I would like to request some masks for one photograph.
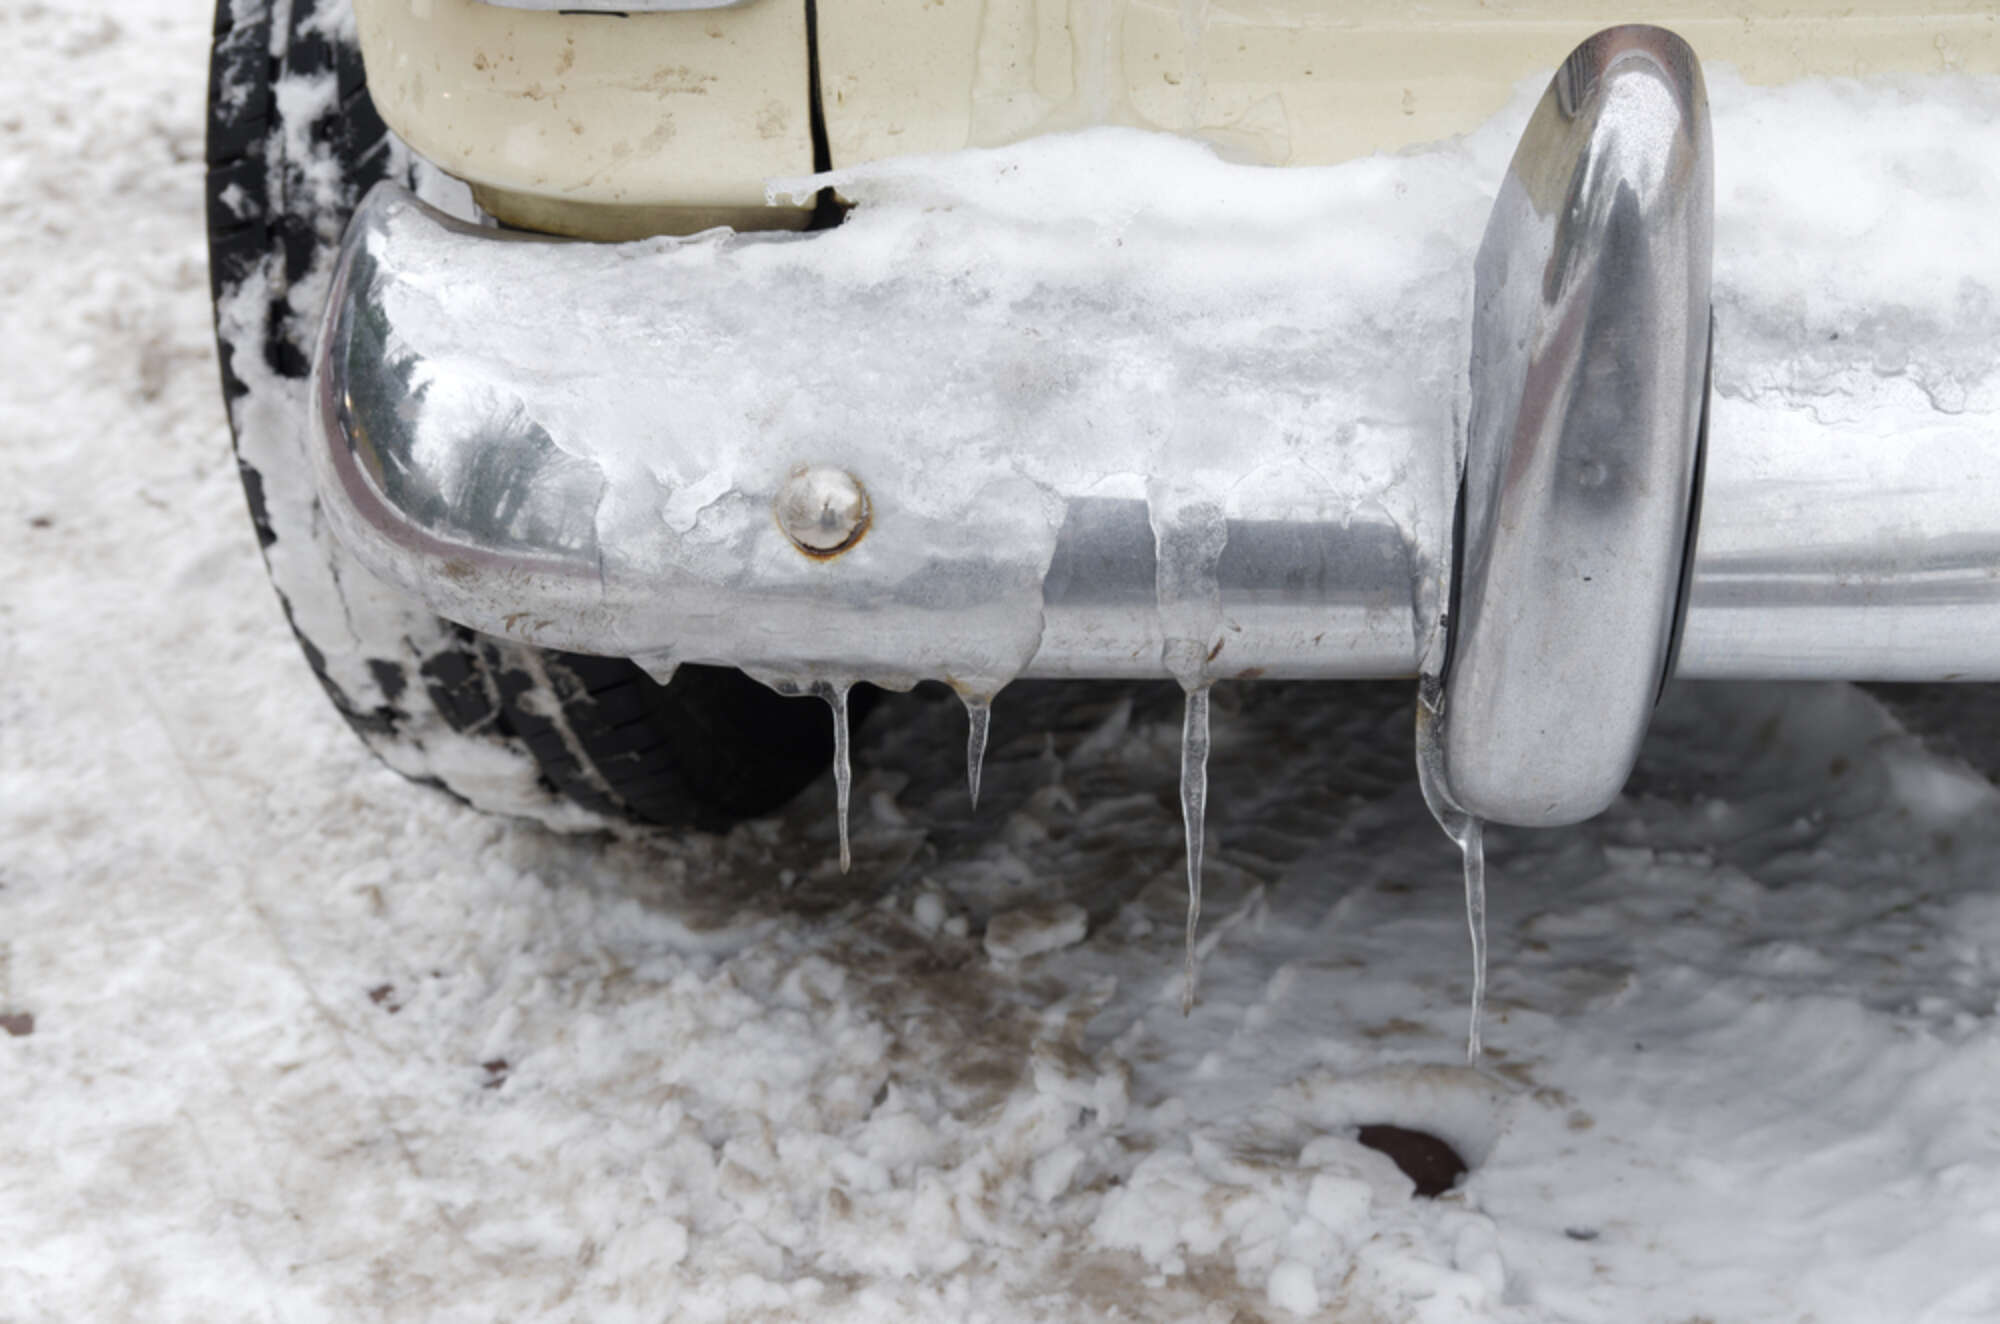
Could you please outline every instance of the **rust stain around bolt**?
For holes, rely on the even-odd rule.
[[[779,528],[801,553],[816,560],[830,561],[857,545],[872,526],[872,506],[865,488],[852,474],[827,466],[799,466],[792,471],[773,504],[773,517]]]
[[[872,510],[865,509],[861,521],[844,541],[831,548],[819,549],[811,547],[792,539],[794,546],[807,557],[820,561],[830,561],[850,550],[860,542],[872,526]]]

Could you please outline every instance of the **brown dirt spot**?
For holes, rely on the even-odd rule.
[[[1450,1190],[1468,1170],[1464,1161],[1448,1143],[1429,1133],[1389,1124],[1369,1124],[1359,1128],[1357,1138],[1361,1144],[1385,1154],[1413,1181],[1418,1196],[1434,1197]]]

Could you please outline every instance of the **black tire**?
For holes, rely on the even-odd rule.
[[[372,184],[393,177],[422,190],[449,186],[387,131],[369,99],[347,0],[218,0],[209,91],[207,217],[219,360],[241,476],[268,572],[313,672],[347,722],[389,767],[485,809],[576,829],[615,819],[662,826],[715,828],[777,808],[825,770],[832,753],[829,717],[817,701],[785,699],[734,670],[685,666],[663,687],[629,661],[552,652],[478,635],[440,619],[362,570],[325,529],[300,443],[310,347],[327,275],[349,213]]]

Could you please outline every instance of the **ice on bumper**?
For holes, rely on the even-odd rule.
[[[503,420],[524,436],[511,503],[427,527],[437,546],[388,532],[398,502],[340,474],[382,573],[420,588],[444,615],[534,642],[671,662],[725,662],[768,673],[901,681],[938,677],[983,697],[1017,674],[1178,674],[1167,647],[1221,675],[1406,675],[1414,669],[1417,547],[1443,545],[1462,385],[1463,263],[1484,211],[1475,174],[1450,157],[1302,172],[1247,171],[1175,140],[1105,130],[1001,151],[887,166],[843,186],[862,203],[842,228],[801,239],[715,234],[618,246],[491,242],[390,191],[374,197],[359,218],[321,372],[346,383],[346,399],[322,398],[322,427],[346,429],[359,473],[463,464],[464,441]],[[803,554],[773,514],[781,489],[800,467],[846,473],[868,494],[868,531],[833,557]],[[520,537],[550,506],[570,512],[544,563],[523,564]],[[397,388],[372,403],[356,383],[384,371]],[[1184,585],[1206,585],[1207,601],[1186,602]]]

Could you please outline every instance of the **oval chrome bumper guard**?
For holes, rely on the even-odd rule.
[[[1464,525],[1441,713],[1442,769],[1451,798],[1480,817],[1524,826],[1571,822],[1595,815],[1616,796],[1632,766],[1665,675],[1681,593],[1707,375],[1714,172],[1705,91],[1693,51],[1661,28],[1621,27],[1597,34],[1569,56],[1536,109],[1507,172],[1477,259]]]

